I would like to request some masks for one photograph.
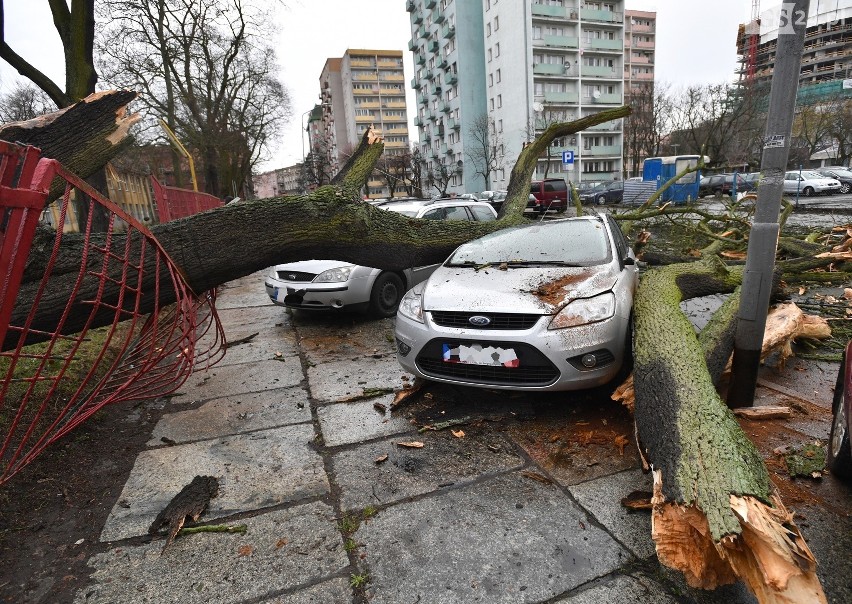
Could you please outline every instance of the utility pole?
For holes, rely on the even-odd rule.
[[[776,58],[772,80],[761,166],[761,176],[758,188],[756,209],[750,235],[737,324],[731,378],[727,401],[729,407],[744,407],[753,405],[762,344],[772,287],[777,245],[780,230],[779,221],[784,176],[789,154],[796,98],[809,5],[809,0],[796,0],[783,3],[780,10]]]

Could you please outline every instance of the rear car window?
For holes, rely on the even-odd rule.
[[[477,221],[481,221],[485,222],[497,220],[494,215],[489,208],[472,206],[468,209],[470,209],[474,216]]]
[[[562,181],[546,181],[544,184],[544,189],[546,192],[563,191],[567,191],[567,185]]]

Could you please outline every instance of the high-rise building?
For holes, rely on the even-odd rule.
[[[437,166],[455,167],[449,192],[472,192],[486,188],[494,189],[507,187],[511,165],[523,147],[552,122],[572,120],[621,105],[624,98],[624,1],[544,0],[408,0],[406,7],[411,15],[412,36],[409,46],[415,57],[416,72],[413,84],[418,91],[418,125],[428,173],[435,175]],[[620,119],[554,143],[548,157],[540,158],[536,176],[566,177],[573,181],[619,179],[622,172],[622,131]],[[491,148],[476,143],[484,127],[490,131]],[[562,151],[573,151],[574,164],[563,164]]]
[[[655,57],[656,35],[656,12],[648,11],[625,10],[624,42],[624,103],[632,106],[633,112],[625,121],[624,138],[624,171],[628,177],[641,176],[639,169],[641,163],[647,156],[644,133],[653,119]]]
[[[852,97],[852,44],[852,0],[829,0],[810,3],[799,80],[798,102],[820,102],[839,96]],[[737,47],[740,63],[738,70],[741,84],[754,89],[768,91],[774,67],[779,33],[781,3],[762,12],[759,19],[740,26],[737,38]]]
[[[358,144],[364,132],[371,126],[384,138],[385,149],[384,154],[389,157],[406,153],[409,148],[408,122],[402,50],[387,50],[348,49],[342,58],[328,58],[320,77],[321,123],[319,138],[313,140],[313,145],[319,143],[328,150],[329,159],[335,170],[343,165]],[[377,172],[368,184],[368,196],[383,197],[390,195],[386,180]]]

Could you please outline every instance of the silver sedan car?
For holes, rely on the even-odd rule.
[[[389,317],[395,314],[401,298],[406,290],[427,278],[439,265],[416,267],[399,272],[383,271],[379,269],[336,260],[309,260],[273,266],[265,279],[266,292],[274,304],[298,309],[322,311],[337,310],[367,311],[376,316]],[[483,202],[463,200],[385,202],[378,207],[411,217],[435,220],[490,221],[496,220],[496,213],[490,205]]]
[[[633,297],[639,281],[635,257],[615,220],[606,214],[551,221],[505,229],[460,246],[428,280],[409,290],[400,304],[395,329],[398,361],[405,370],[424,379],[485,388],[540,391],[581,389],[601,385],[615,378],[630,354]]]

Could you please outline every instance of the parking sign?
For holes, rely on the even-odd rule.
[[[562,164],[569,165],[574,163],[574,150],[567,150],[562,152]]]

